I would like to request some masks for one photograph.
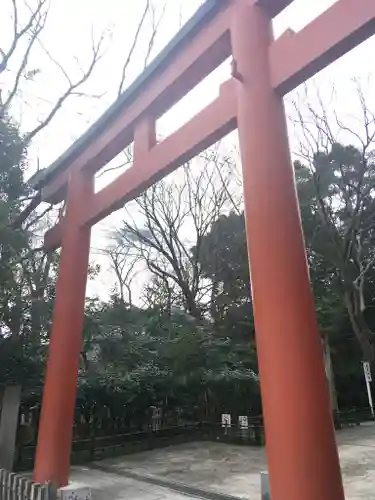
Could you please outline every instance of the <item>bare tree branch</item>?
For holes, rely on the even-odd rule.
[[[17,0],[12,0],[13,14],[13,37],[9,48],[7,49],[0,48],[0,54],[2,58],[0,62],[0,74],[8,68],[9,61],[15,52],[20,42],[26,34],[35,32],[35,30],[41,24],[41,20],[46,17],[48,10],[49,0],[38,0],[37,6],[34,11],[30,11],[30,16],[23,28],[19,29],[18,16],[18,8]],[[44,7],[48,7],[44,13]]]
[[[132,59],[137,46],[138,40],[148,14],[151,5],[150,0],[146,0],[145,6],[139,22],[137,26],[134,38],[131,46],[125,61],[123,65],[121,75],[117,96],[120,97],[120,96],[124,89],[125,80],[126,78],[127,70]]]
[[[146,265],[151,273],[163,282],[165,286],[174,288],[173,298],[193,316],[198,319],[202,317],[204,299],[208,297],[208,287],[204,279],[200,258],[202,239],[209,231],[212,224],[224,210],[229,211],[231,204],[228,195],[228,186],[225,186],[217,172],[220,161],[216,153],[208,153],[197,160],[200,165],[192,172],[191,164],[184,166],[178,182],[166,180],[153,186],[136,200],[137,215],[136,219],[129,213],[118,236],[119,245],[135,252]],[[169,300],[173,297],[168,293]],[[150,290],[148,286],[148,297]]]
[[[125,160],[115,166],[111,166],[102,170],[97,173],[96,178],[97,179],[101,178],[102,177],[110,172],[118,170],[124,167],[127,167],[131,165],[133,161],[133,149],[132,145],[131,145],[121,152],[121,156],[123,156]]]
[[[320,238],[320,255],[334,266],[335,278],[339,283],[354,332],[358,339],[362,348],[364,358],[375,359],[374,349],[368,346],[373,345],[374,335],[367,324],[364,315],[366,307],[365,287],[369,272],[375,266],[375,254],[373,250],[375,242],[374,196],[375,184],[374,144],[375,136],[375,114],[369,109],[361,86],[357,82],[356,89],[361,118],[359,130],[352,120],[342,119],[332,105],[327,105],[318,95],[318,106],[311,105],[309,98],[304,95],[304,107],[294,103],[296,117],[294,121],[302,137],[299,154],[304,160],[310,172],[310,182],[314,189],[314,215],[320,216],[320,223],[315,228],[315,233],[309,242],[315,252],[317,243]],[[353,145],[340,143],[339,136],[343,133],[347,141],[353,141]]]
[[[110,266],[116,277],[121,302],[124,304],[132,305],[132,283],[136,276],[137,272],[135,268],[139,260],[139,256],[134,254],[129,247],[116,245],[108,248],[105,253],[108,255],[110,262]],[[125,298],[125,289],[127,294]]]
[[[156,17],[156,11],[155,6],[151,3],[152,23],[151,33],[144,61],[144,69],[148,65],[155,43],[156,36],[158,32],[165,14],[166,10],[166,4],[163,5],[162,11],[158,19]]]
[[[87,81],[92,74],[96,65],[102,57],[101,50],[105,37],[105,33],[102,33],[98,42],[96,43],[92,39],[92,56],[91,61],[86,70],[83,70],[81,77],[73,83],[68,77],[69,85],[63,94],[58,99],[47,115],[39,124],[39,125],[25,135],[25,142],[28,143],[42,130],[49,124],[67,99],[82,85]]]
[[[18,8],[16,0],[12,0],[13,7],[14,31],[13,40],[10,47],[6,53],[3,49],[1,52],[3,58],[0,64],[0,73],[8,68],[8,65],[10,60],[21,40],[26,35],[28,35],[28,41],[26,49],[22,57],[21,62],[17,70],[12,86],[5,99],[0,101],[0,116],[3,116],[9,108],[13,99],[18,91],[21,79],[29,60],[30,54],[36,41],[43,29],[44,29],[49,9],[43,10],[44,6],[47,5],[47,0],[39,0],[36,8],[34,11],[30,11],[30,18],[24,27],[20,31],[18,28]]]

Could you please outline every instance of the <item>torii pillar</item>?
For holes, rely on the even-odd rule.
[[[47,368],[46,373],[35,463],[34,480],[39,483],[50,482],[55,485],[67,485],[69,479],[70,459],[76,398],[78,369],[81,350],[87,276],[89,260],[91,227],[79,225],[79,215],[81,211],[82,203],[88,203],[93,195],[93,178],[83,172],[78,172],[70,177],[68,185],[66,212],[62,232],[62,244],[59,274],[56,287],[56,297]]]
[[[207,0],[187,26],[160,57],[98,121],[96,125],[45,173],[43,189],[44,202],[59,203],[67,196],[67,211],[64,219],[46,234],[47,248],[62,247],[60,269],[45,386],[34,477],[36,482],[52,481],[58,485],[65,485],[68,479],[75,397],[83,318],[91,226],[224,136],[238,127],[243,168],[245,209],[260,376],[272,500],[343,500],[344,496],[320,340],[309,278],[293,171],[291,164],[282,96],[375,33],[375,0],[339,0],[297,33],[290,32],[274,41],[270,21],[294,0]],[[155,122],[232,54],[234,60],[232,77],[222,85],[216,98],[186,123],[162,141],[155,142]],[[92,177],[134,140],[134,164],[109,185],[93,194]]]
[[[271,23],[263,8],[248,5],[246,0],[237,0],[233,13],[231,35],[238,87],[238,127],[243,169],[246,226],[251,274],[254,313],[263,410],[266,434],[268,463],[271,480],[271,498],[277,500],[343,500],[344,496],[320,340],[309,276],[293,170],[291,163],[283,102],[270,85],[269,48],[273,40]]]

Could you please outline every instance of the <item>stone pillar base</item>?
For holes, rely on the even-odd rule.
[[[72,483],[67,486],[59,489],[57,496],[58,500],[92,500],[92,493],[90,487],[79,483]]]

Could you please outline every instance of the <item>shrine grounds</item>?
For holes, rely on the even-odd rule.
[[[260,496],[260,472],[267,470],[265,448],[234,445],[211,442],[194,442],[125,456],[93,463],[88,466],[72,467],[71,480],[79,483],[90,484],[93,490],[93,500],[182,500],[187,497],[194,498],[206,498],[212,500],[232,500],[238,498],[249,500],[258,500]],[[337,439],[344,482],[346,500],[375,500],[375,423],[364,423],[357,427],[348,428],[337,432]]]

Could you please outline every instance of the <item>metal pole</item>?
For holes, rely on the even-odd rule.
[[[371,386],[370,384],[372,380],[371,368],[369,362],[362,362],[366,384],[368,399],[371,412],[373,419],[375,418],[374,414],[374,410],[372,397]]]
[[[260,474],[261,480],[261,500],[271,500],[269,484],[269,481],[268,472],[261,472],[261,476]]]

